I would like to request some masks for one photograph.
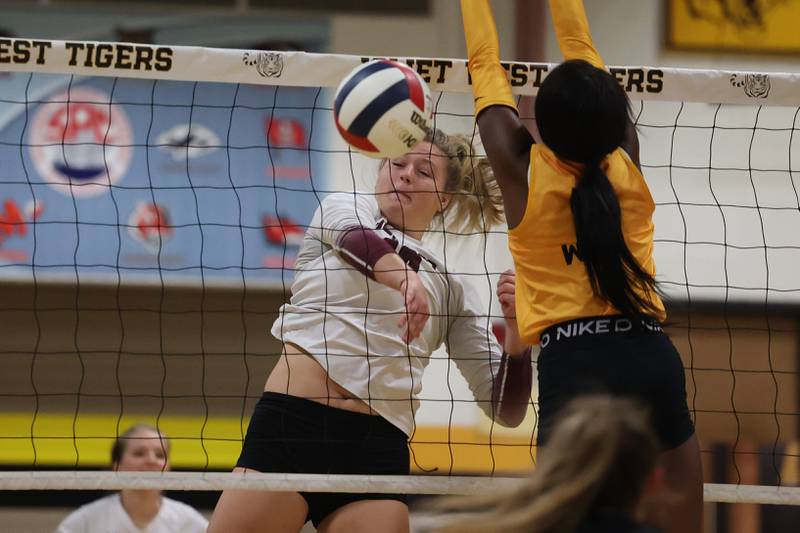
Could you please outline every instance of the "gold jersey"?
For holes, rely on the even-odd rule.
[[[537,144],[531,148],[529,174],[529,189],[525,213],[521,222],[509,232],[509,247],[514,259],[516,271],[516,310],[519,329],[522,337],[526,342],[537,343],[543,330],[557,323],[583,317],[614,315],[620,313],[612,305],[594,294],[587,272],[576,245],[576,236],[570,204],[571,193],[582,172],[581,167],[561,160],[546,146]],[[620,148],[609,154],[600,164],[615,190],[622,213],[622,230],[627,245],[633,256],[645,271],[654,276],[653,246],[654,226],[652,221],[655,205],[642,174],[624,151]],[[667,318],[662,301],[656,293],[641,295],[651,300],[660,312],[654,317],[662,321]]]

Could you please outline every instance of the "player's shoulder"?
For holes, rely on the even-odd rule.
[[[327,195],[322,201],[322,206],[351,206],[355,208],[373,208],[377,211],[378,205],[374,194],[354,191],[353,192],[337,191]]]
[[[609,157],[611,160],[611,168],[614,169],[609,178],[616,187],[618,186],[620,181],[627,184],[628,188],[633,192],[640,193],[645,192],[649,198],[650,194],[644,176],[640,168],[623,147],[618,147]]]
[[[344,191],[336,191],[328,194],[323,198],[322,202],[323,204],[340,203],[347,201],[353,201],[353,195],[348,193]]]
[[[334,211],[342,213],[347,212],[359,213],[363,215],[369,215],[376,219],[380,210],[375,195],[371,193],[338,191],[328,194],[320,203],[320,207],[322,211]]]

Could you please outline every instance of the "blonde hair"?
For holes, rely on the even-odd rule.
[[[573,401],[565,410],[541,456],[533,475],[516,491],[441,500],[431,505],[437,525],[428,530],[438,533],[482,533],[489,532],[526,533],[572,533],[590,510],[600,508],[632,513],[648,477],[655,467],[660,449],[658,440],[651,427],[648,413],[633,401],[600,396],[586,396]],[[439,513],[452,513],[449,517]]]
[[[505,220],[501,193],[487,158],[477,155],[471,141],[466,135],[460,134],[449,135],[438,129],[430,129],[424,139],[439,149],[445,157],[447,176],[443,193],[452,195],[447,211],[453,206],[466,217],[467,230],[481,230],[489,228]]]

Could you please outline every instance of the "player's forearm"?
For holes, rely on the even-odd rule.
[[[375,264],[373,269],[375,282],[376,281],[396,290],[400,290],[403,282],[407,281],[410,272],[416,275],[413,271],[409,271],[405,263],[399,255],[395,253],[391,253],[382,256]]]
[[[516,320],[507,320],[506,323],[504,343],[504,350],[511,358],[522,357],[524,353],[530,349],[530,345],[524,342],[521,338],[518,331]]]
[[[495,384],[495,390],[499,392],[495,397],[495,410],[498,420],[504,425],[510,427],[517,427],[524,419],[529,405],[532,386],[532,367],[530,357],[531,352],[528,346],[522,353],[511,355],[505,353]]]
[[[560,48],[566,60],[572,60],[577,59],[584,60],[599,68],[604,68],[604,62],[595,47],[591,36],[588,21],[584,7],[583,0],[549,0],[551,14]]]
[[[515,102],[504,70],[500,63],[498,36],[489,0],[461,0],[461,8],[469,62],[469,69],[472,81],[472,86],[475,103],[475,116],[487,107],[495,105],[502,105],[516,109]]]

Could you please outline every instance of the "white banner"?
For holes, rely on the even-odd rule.
[[[7,71],[102,76],[313,87],[335,87],[355,66],[374,57],[289,52],[279,52],[81,41],[59,41],[0,38],[0,71]],[[800,73],[767,73],[627,66],[609,68],[632,99],[740,104],[800,106]],[[416,69],[435,91],[469,92],[470,83],[465,59],[393,58],[407,63]],[[552,64],[515,62],[502,62],[508,73],[513,92],[519,95],[535,95]]]

